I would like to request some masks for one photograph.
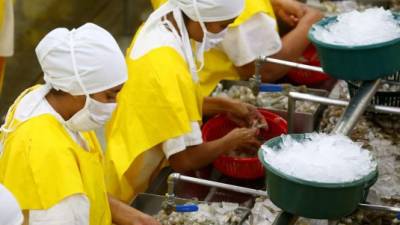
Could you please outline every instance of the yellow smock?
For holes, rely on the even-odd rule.
[[[118,106],[109,124],[106,134],[107,138],[106,165],[108,191],[114,196],[126,202],[131,201],[137,193],[145,191],[151,179],[165,163],[165,157],[160,145],[167,140],[187,134],[191,131],[191,122],[201,121],[201,112],[202,98],[200,94],[198,84],[194,83],[186,61],[180,53],[172,47],[163,45],[152,49],[135,59],[129,56],[130,48],[127,55],[128,79],[118,96]]]
[[[203,96],[209,96],[214,89],[221,80],[240,80],[240,76],[235,66],[228,57],[222,50],[216,49],[215,48],[205,53],[204,58],[204,68],[199,74],[201,92]],[[245,7],[241,15],[228,27],[235,27],[239,26],[245,22],[258,13],[264,13],[276,19],[270,0],[245,0]],[[152,5],[155,10],[157,8],[168,0],[151,0]]]
[[[90,225],[111,225],[111,216],[104,179],[104,166],[100,146],[94,132],[87,132],[82,134],[88,146],[88,150],[83,149],[79,144],[75,142],[62,124],[52,114],[43,114],[21,121],[14,119],[14,115],[17,105],[24,95],[35,88],[31,88],[24,92],[17,100],[11,108],[6,123],[8,128],[12,129],[12,133],[1,133],[0,138],[4,138],[3,151],[0,157],[0,182],[11,191],[18,201],[22,210],[47,210],[70,195],[83,194],[89,199],[90,207]]]

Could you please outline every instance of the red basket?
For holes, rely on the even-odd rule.
[[[330,78],[327,74],[319,72],[305,70],[303,69],[293,69],[288,72],[287,77],[291,82],[300,85],[314,85],[320,83],[329,79]],[[304,52],[302,58],[300,59],[300,63],[313,66],[320,66],[321,64],[315,47],[314,47],[311,43]]]
[[[214,167],[223,174],[230,177],[241,179],[256,179],[264,176],[265,171],[261,163],[257,157],[243,158],[237,158],[224,155],[220,155],[213,163]],[[220,138],[224,136],[234,129],[238,127],[234,122],[228,119],[226,115],[219,115],[207,121],[207,123],[202,127],[202,133],[204,141],[212,141]],[[281,117],[264,109],[258,109],[264,117],[268,124],[269,128],[267,131],[261,131],[261,135],[267,140],[282,134],[287,134],[287,122]]]

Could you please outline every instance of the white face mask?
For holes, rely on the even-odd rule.
[[[85,106],[81,110],[76,113],[65,123],[68,128],[73,131],[88,131],[100,128],[104,126],[107,121],[111,118],[112,114],[115,109],[117,105],[116,103],[103,103],[95,100],[87,96]]]
[[[218,33],[214,33],[207,31],[206,34],[206,38],[207,36],[204,46],[204,51],[207,51],[213,48],[223,41],[224,38],[228,30],[228,28],[225,29]]]
[[[209,50],[215,47],[220,43],[222,42],[228,30],[228,28],[225,28],[225,29],[218,33],[214,33],[207,31],[205,33],[205,41],[204,41],[201,43],[197,43],[196,49],[197,47],[197,54],[196,52],[197,60],[202,64],[200,65],[204,66],[204,52]]]

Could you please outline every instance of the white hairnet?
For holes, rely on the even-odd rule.
[[[76,29],[70,31],[65,28],[58,28],[52,31],[41,40],[36,49],[36,53],[40,64],[44,73],[44,79],[48,85],[57,90],[61,90],[69,93],[73,95],[85,95],[100,92],[114,87],[124,83],[127,79],[127,70],[124,57],[117,43],[110,33],[95,24],[88,23]]]
[[[211,22],[215,22],[229,20],[239,16],[239,15],[243,9],[244,5],[244,0],[169,0],[172,4],[178,6],[188,17],[194,21]],[[197,8],[199,15],[200,13],[201,18],[198,17],[196,10],[196,4]]]
[[[16,200],[13,196],[5,187],[0,184],[0,224],[3,225],[21,225],[23,221],[23,216],[20,208],[19,205]]]
[[[182,50],[185,55],[185,57],[189,64],[192,75],[192,79],[196,82],[198,82],[198,78],[197,74],[198,70],[191,47],[190,40],[182,14],[182,11],[191,19],[200,23],[204,34],[203,37],[203,44],[207,37],[204,22],[217,22],[232,19],[240,15],[244,7],[244,0],[170,0],[154,12],[153,12],[143,26],[132,49],[132,55],[138,55],[139,49],[144,45],[146,34],[151,31],[153,27],[158,26],[159,22],[168,14],[172,12],[174,18],[180,31],[178,33],[168,20],[164,20],[164,22],[173,32],[177,39],[181,42]],[[202,47],[204,52],[204,45]]]

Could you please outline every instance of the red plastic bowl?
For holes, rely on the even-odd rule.
[[[320,83],[329,79],[330,78],[327,74],[319,72],[310,71],[302,69],[293,69],[288,72],[287,77],[292,83],[300,85],[314,85]],[[310,44],[304,52],[302,58],[300,59],[300,63],[313,66],[321,66],[321,64],[315,47],[311,44]]]
[[[264,169],[257,156],[248,158],[237,158],[225,155],[220,155],[213,163],[214,166],[218,171],[227,176],[240,179],[248,179],[246,180],[256,179],[264,176]],[[225,115],[219,115],[207,121],[207,122],[202,129],[203,140],[206,142],[218,139],[224,136],[238,126]],[[287,122],[281,117],[264,109],[258,109],[264,117],[268,124],[269,128],[267,131],[262,131],[261,134],[266,140],[273,138],[282,134],[287,134]]]

